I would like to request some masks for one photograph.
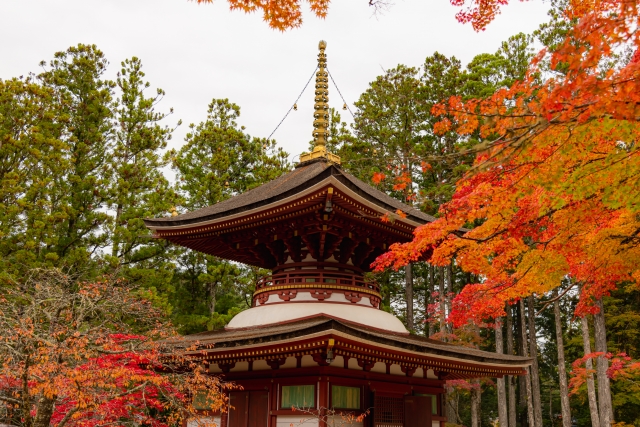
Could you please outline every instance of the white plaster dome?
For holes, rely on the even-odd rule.
[[[323,315],[386,331],[407,334],[408,332],[400,320],[390,313],[369,307],[353,304],[347,304],[316,302],[304,302],[296,303],[292,301],[287,303],[265,305],[251,308],[240,313],[231,320],[225,329],[252,328],[281,323]]]

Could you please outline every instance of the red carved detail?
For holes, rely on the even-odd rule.
[[[262,293],[257,296],[257,301],[261,304],[265,304],[269,298],[269,294],[267,293]]]
[[[326,353],[317,353],[312,355],[313,360],[321,366],[328,366],[329,364],[326,360],[327,356]]]
[[[417,367],[413,367],[405,366],[401,365],[401,371],[406,374],[407,377],[413,376],[413,375],[417,369]]]
[[[221,369],[223,373],[229,373],[231,369],[235,368],[236,362],[229,362],[227,363],[219,363],[218,365],[220,369]]]
[[[266,363],[273,369],[279,369],[279,367],[283,365],[286,361],[286,358],[281,358],[277,359],[270,359],[266,360]]]
[[[314,290],[310,293],[313,298],[320,300],[321,301],[322,301],[330,297],[333,291],[329,290]]]
[[[372,295],[369,295],[369,299],[371,304],[374,308],[378,308],[380,303],[380,298],[377,297]]]
[[[286,290],[284,291],[280,291],[279,290],[278,295],[281,300],[288,301],[295,298],[297,295],[297,290]]]
[[[368,372],[372,369],[376,362],[375,361],[371,361],[358,358],[357,361],[358,365],[363,368],[364,371]]]
[[[345,292],[345,298],[349,301],[353,303],[355,303],[359,302],[362,298],[361,294],[356,292]]]

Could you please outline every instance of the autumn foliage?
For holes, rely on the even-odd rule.
[[[107,279],[88,283],[78,283],[60,272],[49,270],[36,270],[24,282],[4,284],[4,294],[0,301],[0,401],[4,406],[4,417],[16,425],[28,427],[70,426],[79,427],[144,425],[152,427],[163,427],[179,424],[184,417],[199,417],[192,403],[195,395],[205,396],[212,410],[222,409],[226,401],[221,391],[225,387],[217,377],[208,376],[195,354],[188,349],[167,348],[160,339],[171,337],[174,333],[159,321],[163,316],[123,281]]]
[[[632,384],[633,392],[637,393],[639,389],[637,383],[640,376],[640,362],[635,361],[625,353],[620,353],[615,355],[611,353],[604,354],[601,352],[594,352],[576,360],[572,365],[572,377],[569,383],[571,393],[576,395],[582,392],[586,385],[587,377],[595,375],[595,370],[586,368],[586,360],[594,360],[603,355],[611,364],[607,371],[607,375],[610,379],[627,381]]]
[[[477,156],[474,170],[458,183],[454,199],[441,207],[438,220],[417,229],[413,242],[394,246],[375,263],[378,270],[390,266],[397,268],[426,256],[433,264],[446,265],[454,261],[462,268],[485,279],[480,283],[466,286],[455,299],[450,319],[457,325],[504,315],[505,304],[534,293],[543,294],[559,286],[562,279],[567,277],[582,288],[576,315],[596,312],[593,302],[622,284],[640,285],[640,272],[637,261],[640,257],[640,159],[637,145],[640,135],[640,63],[638,26],[639,22],[638,5],[636,1],[600,1],[586,8],[566,10],[577,22],[562,43],[551,51],[543,50],[535,59],[526,78],[486,99],[463,100],[455,97],[435,107],[433,112],[445,117],[438,125],[438,132],[454,130],[463,136],[478,134],[485,141],[474,149]],[[619,65],[608,65],[625,50],[630,52],[628,60]]]
[[[229,0],[230,9],[242,11],[246,13],[252,13],[258,11],[262,11],[264,20],[272,28],[282,31],[299,27],[303,22],[301,9],[302,5],[302,0],[282,0],[278,1],[262,0]],[[326,17],[330,1],[328,0],[307,0],[310,8],[315,15],[320,18]],[[200,3],[212,3],[212,0],[196,0]]]

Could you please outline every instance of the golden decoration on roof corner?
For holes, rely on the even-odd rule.
[[[314,140],[314,150],[310,153],[302,153],[300,156],[300,163],[319,158],[325,158],[333,163],[340,164],[340,157],[327,151],[326,147],[329,124],[328,87],[328,73],[326,69],[326,59],[325,50],[327,45],[325,41],[319,41],[318,69],[316,76],[314,114],[314,120],[313,124],[314,128],[313,134]]]

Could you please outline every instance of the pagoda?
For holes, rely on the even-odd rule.
[[[272,274],[257,281],[251,307],[235,316],[225,328],[182,337],[181,341],[197,344],[210,373],[240,385],[243,389],[231,391],[229,412],[211,415],[220,427],[287,427],[300,425],[300,407],[318,415],[330,411],[369,414],[356,424],[369,427],[444,427],[444,382],[448,380],[523,374],[529,359],[457,346],[410,334],[398,318],[380,309],[381,297],[379,285],[364,278],[372,262],[392,244],[411,240],[416,226],[435,220],[430,216],[398,201],[359,180],[342,169],[339,157],[327,151],[329,115],[325,41],[320,41],[315,86],[314,151],[302,155],[295,169],[273,181],[209,207],[171,217],[144,220],[155,236],[185,247],[222,258],[271,270]],[[303,423],[305,427],[326,427],[326,421],[320,417],[312,417]],[[397,211],[404,212],[392,221],[382,220]]]

